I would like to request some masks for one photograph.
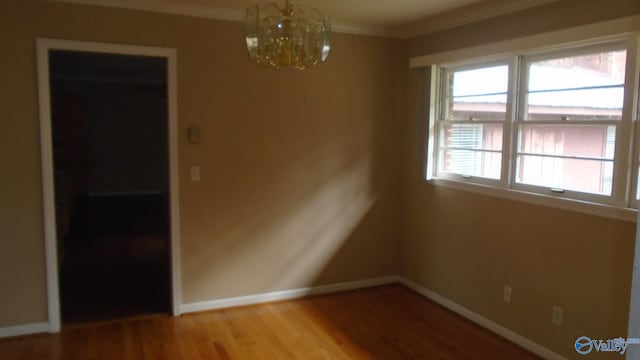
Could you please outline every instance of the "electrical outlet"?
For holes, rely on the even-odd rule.
[[[511,304],[512,302],[512,289],[510,286],[506,285],[505,285],[503,293],[503,299],[505,303]]]
[[[552,317],[552,323],[558,325],[558,326],[562,325],[563,321],[563,308],[558,306],[553,306]]]

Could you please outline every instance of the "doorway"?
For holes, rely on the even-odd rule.
[[[53,40],[38,40],[38,49],[43,157],[43,174],[50,331],[57,332],[61,323],[92,322],[159,312],[179,314],[177,185],[177,152],[175,104],[175,50]]]

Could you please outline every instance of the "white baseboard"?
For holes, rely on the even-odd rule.
[[[401,283],[401,278],[397,276],[384,277],[320,286],[273,292],[268,293],[245,296],[193,303],[183,304],[180,309],[182,313],[190,313],[239,306],[294,299],[312,295],[326,294],[375,286],[398,283]]]
[[[400,283],[422,295],[428,299],[435,302],[456,313],[485,328],[514,343],[547,360],[566,360],[568,359],[516,333],[466,308],[448,299],[405,278],[400,277]]]
[[[33,324],[29,324],[7,327],[0,327],[0,338],[10,337],[17,336],[33,334],[42,333],[47,333],[49,330],[49,323],[34,323]]]

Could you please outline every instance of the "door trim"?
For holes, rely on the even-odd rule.
[[[41,152],[45,249],[49,333],[59,332],[61,327],[58,268],[53,155],[52,140],[49,54],[49,50],[62,50],[159,57],[167,59],[168,133],[169,149],[170,215],[172,312],[174,316],[180,315],[181,299],[179,188],[178,157],[178,123],[177,100],[177,49],[104,43],[38,38],[36,40]]]

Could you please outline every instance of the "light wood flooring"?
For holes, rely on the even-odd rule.
[[[399,285],[391,285],[328,295],[186,315],[175,318],[165,315],[154,315],[133,319],[83,325],[65,326],[60,334],[51,335],[45,334],[0,340],[0,359],[194,359],[448,359],[510,359],[527,360],[540,358]]]

